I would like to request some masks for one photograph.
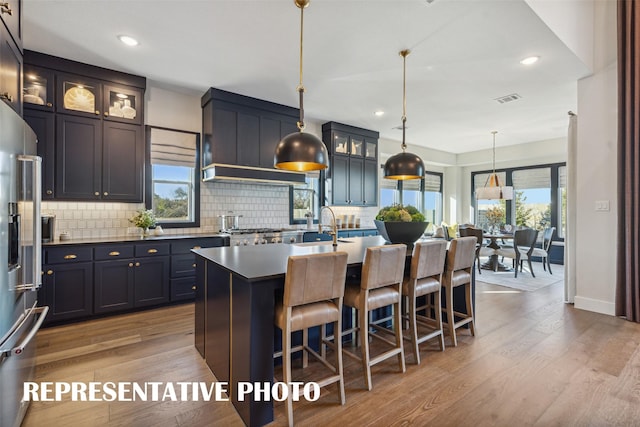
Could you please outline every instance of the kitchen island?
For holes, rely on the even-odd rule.
[[[247,426],[257,426],[267,424],[273,420],[273,405],[271,401],[237,400],[237,382],[273,382],[274,363],[272,355],[274,351],[274,321],[275,293],[283,288],[288,256],[330,252],[335,250],[347,252],[348,256],[347,275],[359,275],[367,247],[386,244],[382,236],[340,239],[335,249],[330,242],[321,242],[194,249],[196,255],[196,288],[195,344],[218,381],[228,382],[229,397]],[[464,312],[464,299],[459,310]],[[410,260],[410,250],[406,260]]]

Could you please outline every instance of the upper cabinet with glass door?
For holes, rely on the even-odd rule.
[[[57,74],[57,112],[97,118],[102,114],[102,85],[98,80],[94,80],[86,77],[68,74]]]
[[[36,109],[46,111],[54,111],[54,72],[38,67],[25,64],[24,68],[23,97],[23,107],[32,109]]]
[[[104,85],[103,100],[104,100],[103,111],[104,120],[111,120],[126,123],[132,123],[141,124],[143,115],[143,106],[142,91],[133,87]]]
[[[377,160],[377,150],[378,140],[376,139],[368,138],[364,138],[364,145],[365,153],[364,151],[365,158],[372,160]]]

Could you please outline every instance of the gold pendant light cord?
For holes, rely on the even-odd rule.
[[[304,8],[307,5],[301,5],[296,2],[296,4],[300,9],[300,48],[299,55],[300,59],[299,68],[299,84],[296,90],[298,91],[299,95],[299,99],[300,113],[299,120],[297,124],[298,129],[302,132],[305,128],[304,117],[303,94],[305,90],[303,83],[303,44],[304,22]]]
[[[403,104],[402,119],[401,117],[402,123],[402,143],[401,147],[404,153],[407,147],[406,142],[405,136],[406,132],[406,58],[411,51],[407,49],[400,51],[400,54],[403,58]]]

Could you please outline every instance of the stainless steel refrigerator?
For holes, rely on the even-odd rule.
[[[20,425],[28,407],[28,401],[23,401],[23,382],[32,380],[35,363],[35,336],[48,311],[48,307],[37,307],[37,290],[41,284],[41,226],[40,213],[41,191],[41,159],[36,156],[36,138],[34,133],[16,113],[0,100],[0,256],[4,261],[0,261],[0,427],[11,427]]]

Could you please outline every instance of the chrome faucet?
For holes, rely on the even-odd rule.
[[[332,231],[329,233],[332,237],[333,243],[332,243],[335,248],[337,245],[337,227],[335,214],[333,210],[328,206],[322,206],[319,215],[318,224],[319,234],[323,233],[322,226],[322,212],[324,209],[328,209],[331,213],[332,217]]]

